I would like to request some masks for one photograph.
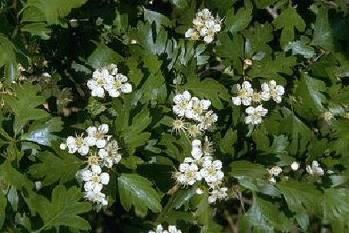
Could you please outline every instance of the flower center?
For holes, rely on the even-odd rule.
[[[119,80],[115,80],[113,86],[115,87],[113,88],[120,89],[122,86],[122,82]]]
[[[79,147],[83,146],[85,143],[84,138],[80,136],[79,135],[76,139],[76,145]]]

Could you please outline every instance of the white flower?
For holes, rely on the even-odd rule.
[[[83,156],[87,154],[89,152],[89,148],[88,144],[86,140],[83,136],[76,136],[78,137],[69,136],[66,140],[66,145],[68,148],[68,152],[72,154],[77,152],[81,155]]]
[[[181,233],[183,232],[175,227],[177,226],[170,225],[168,227],[168,233]]]
[[[200,181],[202,178],[200,174],[198,166],[196,164],[182,163],[179,167],[179,172],[176,173],[177,180],[180,184],[187,185],[193,185],[196,181]]]
[[[62,143],[60,145],[60,149],[62,150],[66,150],[67,146],[66,144]]]
[[[156,230],[154,231],[149,231],[149,233],[163,233],[163,229],[162,225],[157,225]]]
[[[214,35],[210,34],[203,37],[205,38],[203,39],[205,43],[209,44],[210,43],[213,41],[214,37]]]
[[[88,145],[91,146],[95,146],[98,148],[104,148],[107,143],[107,134],[109,130],[109,126],[106,124],[101,124],[98,128],[93,126],[86,129],[88,136],[85,138]]]
[[[125,75],[118,73],[118,69],[116,64],[110,64],[110,65],[100,68],[93,72],[92,78],[87,83],[88,88],[91,90],[91,96],[104,97],[105,95],[105,90],[112,97],[118,97],[122,93],[128,93],[132,92],[132,84],[127,83],[128,79]]]
[[[108,70],[105,68],[100,68],[93,72],[92,77],[87,83],[88,88],[91,90],[91,95],[94,96],[103,98],[105,96],[105,92],[104,87],[107,83],[112,77],[109,74]]]
[[[185,116],[188,118],[193,115],[192,111],[192,107],[191,94],[187,91],[185,91],[181,94],[177,94],[173,99],[173,100],[175,104],[173,107],[173,110],[176,115],[181,117]]]
[[[196,194],[200,195],[204,193],[204,192],[201,188],[197,188],[195,191]]]
[[[275,177],[271,176],[269,179],[269,183],[270,182],[274,184],[276,183],[276,181]]]
[[[202,170],[201,168],[200,173],[201,177],[203,177],[207,183],[215,183],[222,180],[224,176],[224,173],[221,171],[222,167],[222,162],[219,160],[211,161],[213,160],[205,160],[202,165]]]
[[[122,158],[120,153],[118,152],[119,148],[117,141],[113,140],[107,144],[105,148],[99,150],[98,153],[99,157],[102,159],[103,163],[103,165],[109,168],[111,168],[114,164],[118,164]]]
[[[128,78],[124,75],[120,74],[116,74],[114,78],[109,82],[107,84],[105,88],[110,96],[113,97],[118,97],[122,94],[120,93],[128,93],[132,92],[132,85],[128,83],[127,84]]]
[[[293,171],[297,171],[299,169],[300,165],[297,161],[295,161],[291,164],[291,168]]]
[[[167,230],[164,230],[163,226],[160,224],[159,226],[158,224],[155,231],[150,231],[147,233],[182,233],[182,231],[176,228],[178,227],[171,225],[169,225]]]
[[[208,9],[204,9],[196,13],[196,18],[194,18],[192,22],[193,24],[193,28],[189,28],[186,32],[184,37],[189,38],[192,40],[196,40],[200,39],[200,36],[204,41],[204,42],[208,44],[212,42],[214,39],[215,34],[221,31],[221,22],[219,18],[220,17],[214,18],[211,13]]]
[[[181,132],[185,132],[187,130],[187,126],[185,121],[181,118],[178,118],[172,122],[172,130],[176,132],[175,133],[179,134]]]
[[[188,38],[190,38],[192,40],[198,40],[200,36],[199,37],[199,33],[195,30],[196,29],[190,28],[185,32],[185,37]]]
[[[97,203],[97,205],[105,206],[108,205],[108,201],[105,194],[101,192],[100,192],[89,191],[85,192],[85,198],[90,201],[96,203]]]
[[[109,174],[105,172],[102,172],[101,167],[97,165],[91,165],[90,169],[85,169],[82,171],[80,173],[82,179],[85,183],[84,186],[85,191],[92,191],[97,193],[101,191],[103,187],[103,185],[107,185],[109,182],[109,178],[110,180]]]
[[[33,184],[35,184],[35,188],[37,191],[41,190],[42,186],[43,186],[41,181],[37,181]]]
[[[245,117],[245,123],[247,124],[251,124],[256,125],[261,123],[262,121],[262,117],[264,117],[268,112],[268,110],[262,107],[264,106],[260,105],[256,107],[257,108],[251,106],[246,109],[245,112],[249,115]]]
[[[202,119],[202,115],[211,105],[211,101],[203,99],[204,100],[201,100],[196,97],[192,97],[191,99],[192,103],[192,111],[190,111],[191,116],[186,116],[191,119],[191,118],[195,120],[196,121],[201,121]]]
[[[201,135],[202,133],[202,127],[201,129],[200,125],[193,124],[189,124],[187,128],[187,133],[189,137],[194,138],[195,138]]]
[[[273,183],[274,185],[276,182],[276,178],[274,177],[278,177],[282,171],[282,167],[281,169],[279,166],[275,166],[270,169],[267,169],[269,174],[269,182]]]
[[[278,166],[275,166],[270,169],[268,169],[269,174],[272,176],[280,176],[278,175],[282,172],[282,168]]]
[[[324,170],[322,169],[317,161],[312,161],[312,165],[311,166],[309,165],[306,166],[306,171],[311,175],[319,176],[323,176],[324,174]]]
[[[334,118],[334,114],[331,112],[329,111],[325,111],[327,112],[323,112],[321,115],[321,116],[325,121],[329,122]]]
[[[178,227],[170,225],[169,225],[167,230],[164,230],[164,229],[161,224],[156,226],[156,230],[154,231],[149,231],[149,233],[182,233],[182,231],[176,228]]]
[[[223,200],[227,199],[228,195],[227,193],[228,189],[229,188],[223,187],[218,187],[220,188],[216,188],[211,191],[209,196],[208,198],[208,202],[210,203],[214,203],[218,200]]]
[[[261,94],[262,98],[264,101],[268,101],[271,97],[276,103],[281,103],[282,99],[282,95],[283,96],[285,91],[283,86],[279,85],[276,84],[276,81],[272,80],[268,82],[270,83],[263,83],[261,86],[262,91]]]
[[[206,111],[205,115],[201,116],[200,120],[199,127],[201,130],[207,130],[212,128],[215,122],[217,122],[218,118],[217,114],[211,110],[207,112]]]
[[[232,97],[232,101],[234,105],[242,105],[240,104],[247,106],[251,105],[253,93],[253,89],[251,83],[247,81],[245,81],[241,84],[243,85],[237,84],[236,83],[233,87],[233,91],[237,93],[237,95],[236,97]]]
[[[191,153],[192,157],[196,160],[199,160],[203,155],[203,153],[201,145],[201,141],[196,139],[192,141],[192,149]]]

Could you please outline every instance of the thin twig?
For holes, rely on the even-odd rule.
[[[238,232],[235,224],[232,217],[229,214],[227,210],[224,211],[224,216],[229,225],[229,226],[231,233],[236,233]]]

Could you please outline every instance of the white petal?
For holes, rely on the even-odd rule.
[[[91,165],[91,169],[94,174],[100,174],[101,172],[102,171],[100,166],[96,165]]]
[[[110,177],[108,173],[104,172],[102,174],[101,172],[100,179],[101,177],[101,182],[103,185],[107,185],[109,183]]]
[[[132,91],[132,85],[128,83],[126,83],[122,85],[121,90],[123,93],[131,93]]]
[[[109,88],[108,93],[110,96],[115,98],[120,96],[120,92],[117,90],[113,88],[114,89],[110,89]]]
[[[109,126],[106,124],[102,124],[98,127],[98,131],[104,134],[108,133],[109,129]]]
[[[212,35],[208,35],[204,37],[204,41],[208,44],[212,42],[214,38],[213,37]]]
[[[236,105],[240,106],[241,104],[241,98],[239,97],[232,97],[232,101],[234,105]]]
[[[85,137],[85,140],[89,147],[90,146],[94,146],[96,143],[96,138],[95,137],[87,136],[89,137]]]
[[[87,146],[82,146],[78,149],[78,153],[82,155],[82,156],[87,155],[89,151],[89,147],[86,145]]]

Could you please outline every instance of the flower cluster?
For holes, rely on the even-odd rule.
[[[218,200],[222,200],[228,197],[227,192],[227,188],[222,186],[224,175],[225,174],[221,171],[222,167],[222,162],[219,160],[213,160],[212,154],[213,152],[211,144],[206,137],[204,143],[199,140],[192,140],[192,146],[191,157],[186,157],[179,167],[179,171],[176,172],[175,176],[178,183],[185,186],[192,186],[197,182],[204,181],[208,186],[210,193],[208,200],[211,204]]]
[[[63,150],[67,149],[69,153],[78,153],[87,158],[87,166],[78,172],[77,176],[84,183],[85,197],[88,200],[97,204],[97,206],[106,206],[108,203],[106,196],[102,191],[103,187],[109,183],[110,176],[107,172],[103,172],[102,168],[111,168],[114,164],[118,164],[121,159],[121,155],[119,152],[119,147],[116,140],[111,140],[111,136],[107,134],[109,130],[109,126],[106,124],[102,124],[97,127],[93,126],[86,129],[86,134],[82,134],[76,137],[70,136],[66,139],[66,143],[60,146]]]
[[[91,91],[91,95],[94,96],[103,98],[106,92],[112,97],[117,97],[121,95],[121,93],[128,93],[132,92],[132,85],[126,81],[129,79],[124,75],[118,72],[117,65],[113,64],[98,69],[94,71],[92,75],[92,79],[88,80],[87,85]]]
[[[267,169],[269,176],[269,181],[272,183],[276,183],[276,177],[278,177],[282,172],[283,171],[281,167],[277,166],[272,167],[271,169]]]
[[[184,91],[183,93],[176,95],[173,99],[174,104],[172,110],[176,114],[177,118],[173,123],[173,129],[178,132],[185,132],[191,137],[195,138],[200,135],[203,131],[212,129],[214,124],[218,118],[217,114],[210,110],[209,109],[211,105],[211,101],[203,99],[200,99],[196,97],[192,97],[188,91]]]
[[[212,16],[212,13],[206,8],[196,13],[196,19],[193,19],[193,28],[189,28],[185,33],[185,37],[189,38],[192,40],[196,40],[203,39],[205,43],[209,44],[213,41],[215,34],[219,32],[221,29],[221,21],[219,17],[216,18]]]
[[[261,91],[259,92],[254,90],[250,82],[246,81],[241,84],[234,84],[233,90],[238,96],[232,97],[232,101],[234,105],[240,106],[241,105],[248,106],[245,111],[248,114],[245,118],[245,123],[255,125],[262,123],[262,117],[265,117],[268,112],[268,109],[264,108],[261,102],[266,101],[272,100],[277,103],[281,103],[284,92],[284,87],[280,85],[277,85],[275,81],[272,80],[267,83],[263,83],[261,86]]]
[[[308,165],[306,166],[306,170],[308,174],[316,176],[322,176],[324,175],[324,171],[320,166],[318,162],[319,161],[312,161],[311,167],[310,165]]]
[[[322,169],[318,161],[312,161],[311,165],[306,165],[305,169],[308,174],[312,176],[322,176],[326,173],[325,172],[323,168]],[[268,181],[274,184],[276,183],[276,179],[283,171],[282,167],[276,166],[271,167],[273,168],[267,169],[268,175]],[[291,163],[290,167],[293,172],[298,171],[301,166],[301,165],[299,162],[295,161]],[[333,171],[328,170],[327,173],[329,174],[333,174]]]
[[[159,226],[158,224],[155,230],[156,231],[150,231],[147,233],[182,233],[182,231],[176,228],[178,227],[171,225],[169,225],[167,230],[164,230],[163,226],[160,224]]]

